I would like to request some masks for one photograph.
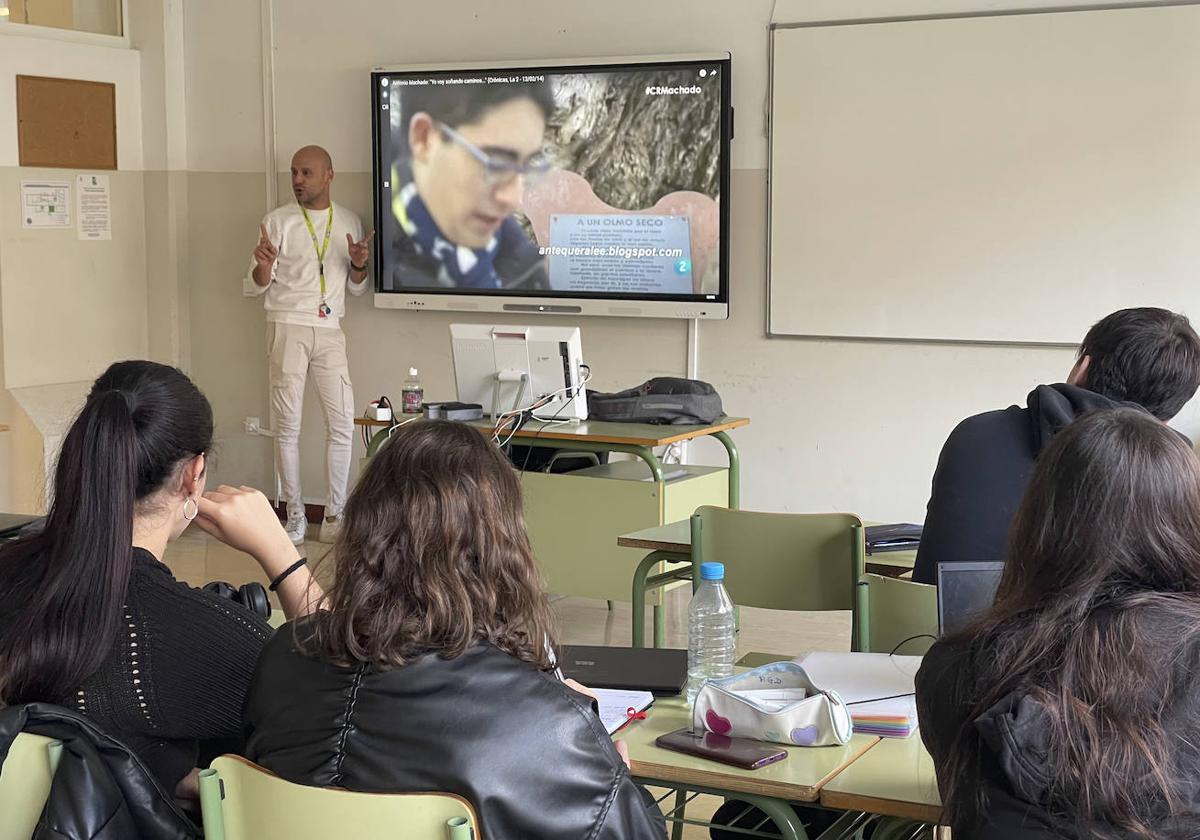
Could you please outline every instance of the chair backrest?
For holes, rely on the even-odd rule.
[[[481,837],[479,823],[469,802],[458,796],[442,793],[386,794],[354,792],[340,789],[311,787],[289,782],[238,756],[220,756],[200,776],[201,803],[206,840],[320,840],[350,835],[365,840],[376,838],[416,837],[455,840]]]
[[[864,574],[860,585],[866,590],[865,618],[860,626],[865,648],[868,652],[924,655],[938,635],[937,587],[908,580],[873,574]]]
[[[692,517],[692,553],[697,576],[700,562],[724,562],[726,569],[725,585],[735,605],[790,610],[855,610],[856,583],[864,570],[864,557],[862,520],[854,514],[838,513],[806,514],[768,513],[703,506]]]
[[[48,796],[62,746],[60,741],[21,732],[16,737],[0,770],[0,840],[28,840],[33,834]]]

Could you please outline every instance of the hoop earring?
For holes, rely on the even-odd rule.
[[[198,505],[193,497],[188,497],[183,504],[183,517],[188,521],[192,521],[198,515]],[[192,509],[190,515],[187,507],[188,503],[192,503]]]

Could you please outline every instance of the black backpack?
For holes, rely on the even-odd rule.
[[[724,416],[720,397],[711,385],[702,381],[670,377],[659,377],[650,380],[637,387],[614,393],[587,392],[587,399],[589,419],[600,421],[685,425],[711,424]]]

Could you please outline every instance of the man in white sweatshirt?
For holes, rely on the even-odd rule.
[[[266,295],[271,406],[276,426],[276,450],[288,516],[286,530],[294,543],[303,543],[307,529],[300,484],[299,439],[305,382],[311,370],[326,420],[328,499],[319,537],[324,543],[335,540],[347,492],[355,407],[340,319],[345,313],[345,291],[358,295],[365,292],[372,231],[364,237],[362,222],[355,213],[331,201],[330,186],[335,174],[329,154],[319,146],[307,146],[296,152],[290,165],[294,200],[267,214],[260,226],[260,236],[242,287],[246,296]]]

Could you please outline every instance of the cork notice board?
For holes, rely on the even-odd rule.
[[[115,87],[113,83],[19,75],[16,77],[19,165],[26,166],[83,169],[117,169]]]

